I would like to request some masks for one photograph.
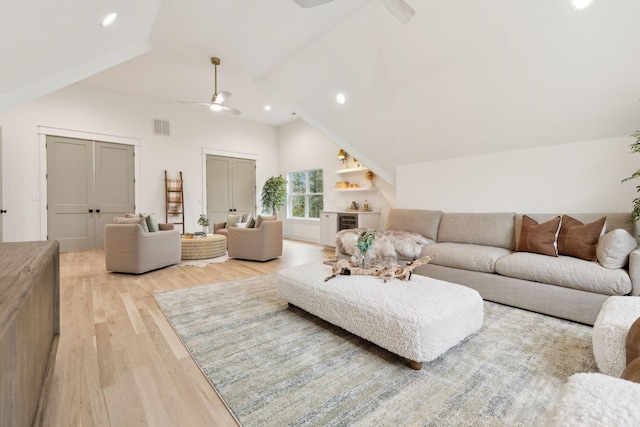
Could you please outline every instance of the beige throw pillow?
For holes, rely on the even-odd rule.
[[[556,238],[559,228],[561,220],[560,216],[544,223],[540,224],[528,216],[524,215],[522,221],[522,226],[519,240],[515,251],[524,252],[529,252],[556,257],[558,256],[556,244]]]
[[[242,215],[235,215],[229,214],[227,215],[226,228],[236,227]]]
[[[269,216],[258,215],[254,228],[259,228],[262,222],[265,221],[272,220],[276,220],[276,216],[273,215]]]
[[[598,242],[597,251],[597,259],[601,266],[610,269],[617,269],[622,268],[627,265],[629,255],[637,246],[637,241],[629,232],[623,229],[614,229],[602,236]]]

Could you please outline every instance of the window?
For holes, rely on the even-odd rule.
[[[314,219],[319,219],[321,210],[323,209],[323,169],[315,169],[288,173],[288,218]]]

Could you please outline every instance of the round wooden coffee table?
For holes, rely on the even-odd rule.
[[[226,236],[215,234],[210,236],[198,238],[181,238],[181,259],[186,260],[205,259],[218,257],[224,255],[226,252]]]

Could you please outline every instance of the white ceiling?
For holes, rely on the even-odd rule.
[[[3,65],[0,74],[0,111],[78,81],[82,84],[152,99],[159,102],[208,101],[213,93],[213,69],[209,57],[218,56],[223,61],[218,70],[218,89],[233,93],[226,103],[242,111],[238,118],[276,126],[290,121],[294,111],[392,183],[397,165],[483,153],[628,135],[640,126],[640,2],[636,0],[596,0],[588,11],[575,12],[567,0],[446,0],[408,0],[417,13],[407,25],[399,24],[377,0],[339,0],[311,9],[301,9],[291,0],[122,0],[83,1],[5,0],[0,5],[0,28]],[[96,24],[109,8],[121,13],[116,25],[105,29]],[[346,105],[337,105],[334,97],[340,90],[348,96]],[[207,108],[193,105],[180,105],[184,109]],[[263,109],[266,103],[274,107],[269,113]]]

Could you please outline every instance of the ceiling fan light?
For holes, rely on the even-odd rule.
[[[117,17],[117,13],[115,12],[111,12],[113,13],[109,13],[103,20],[101,24],[104,27],[110,26],[115,21]]]
[[[222,110],[222,106],[216,103],[212,103],[210,106],[210,109],[217,112]]]
[[[571,4],[574,9],[578,11],[581,11],[586,9],[592,4],[593,0],[571,0]]]
[[[340,104],[345,104],[346,100],[346,95],[345,97],[344,93],[338,93],[336,97],[336,101]]]
[[[267,111],[271,111],[272,107],[269,105],[265,105],[264,109]]]

